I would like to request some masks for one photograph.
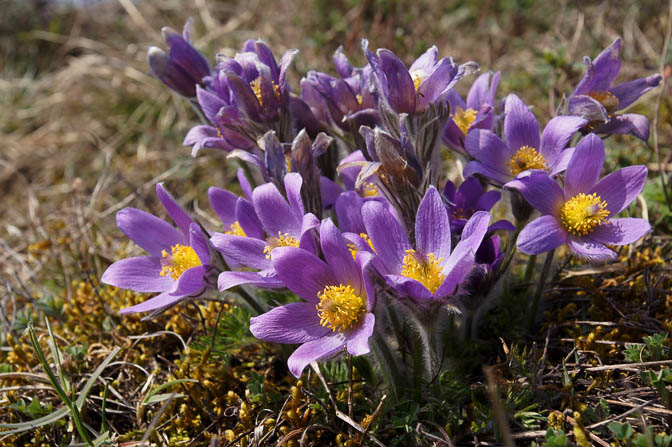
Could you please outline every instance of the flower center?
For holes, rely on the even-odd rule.
[[[369,182],[365,182],[361,187],[361,194],[359,194],[363,197],[374,197],[379,195],[378,187],[373,183]]]
[[[376,251],[369,236],[365,233],[360,233],[359,235],[369,246],[373,252],[374,253],[376,253]],[[359,251],[357,247],[354,243],[348,243],[347,246],[354,260],[356,260],[356,253]]]
[[[362,107],[363,102],[363,98],[362,94],[357,94],[356,96],[356,100],[360,108]]]
[[[610,92],[606,91],[591,91],[586,94],[591,97],[603,105],[609,114],[613,113],[617,110],[620,103],[619,99],[614,95]]]
[[[538,153],[535,148],[525,145],[520,148],[506,163],[510,170],[511,174],[515,176],[524,171],[532,169],[539,169],[546,170],[546,161],[542,155]]]
[[[320,301],[316,306],[320,320],[320,324],[324,327],[328,327],[335,332],[343,332],[346,330],[354,328],[366,311],[364,300],[356,294],[352,286],[342,284],[338,286],[326,286],[318,295]]]
[[[190,246],[178,244],[171,247],[171,253],[169,254],[166,250],[162,250],[162,257],[161,262],[162,268],[160,274],[161,277],[169,276],[174,280],[178,280],[181,275],[188,269],[202,265],[201,261],[194,249]]]
[[[279,231],[277,237],[270,237],[267,241],[267,245],[263,251],[267,259],[271,259],[271,252],[274,248],[290,246],[295,247],[299,247],[299,242],[296,238],[292,236],[287,233],[283,233]]]
[[[406,250],[406,255],[403,260],[403,265],[401,274],[406,277],[416,280],[425,286],[430,292],[435,293],[445,278],[442,273],[442,269],[439,263],[444,259],[442,258],[435,258],[433,252],[423,258],[419,257],[413,249]]]
[[[411,75],[415,90],[417,91],[420,85],[424,80],[426,77],[424,70],[414,70],[410,73]]]
[[[454,115],[453,116],[453,120],[457,126],[462,132],[465,136],[467,134],[470,127],[477,115],[477,111],[471,108],[463,109],[461,107],[457,107]]]
[[[473,213],[469,210],[466,210],[462,208],[455,208],[452,213],[452,217],[455,219],[469,219]]]
[[[236,221],[230,225],[229,230],[224,233],[226,234],[246,237],[246,234],[240,225],[238,221]]]
[[[255,95],[260,105],[263,107],[263,102],[261,88],[261,77],[258,77],[249,84]],[[274,93],[279,102],[281,97],[280,93],[280,89],[278,85],[272,82]]]
[[[567,231],[578,236],[583,236],[593,231],[596,226],[605,223],[610,213],[606,208],[607,203],[594,193],[589,195],[581,193],[565,203],[560,212],[560,217],[563,224]]]

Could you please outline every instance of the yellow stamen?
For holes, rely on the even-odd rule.
[[[471,214],[466,210],[462,208],[455,208],[452,213],[452,217],[455,219],[469,219],[473,213]]]
[[[263,102],[261,88],[261,77],[258,77],[249,84],[261,106],[263,107]],[[273,89],[275,94],[279,102],[281,97],[280,90],[279,86],[272,82]]]
[[[373,183],[369,182],[362,184],[361,190],[361,194],[359,194],[363,197],[371,197],[378,196],[379,194],[378,187]]]
[[[271,252],[274,248],[290,246],[295,247],[299,247],[299,241],[295,237],[291,236],[287,233],[283,233],[279,231],[277,237],[272,237],[267,240],[267,245],[264,249],[264,253],[267,259],[271,259]]]
[[[369,246],[374,253],[376,253],[376,251],[369,236],[365,233],[360,233],[359,235]],[[353,243],[348,243],[347,246],[354,260],[356,260],[356,254],[359,250],[355,244]]]
[[[542,155],[537,152],[537,150],[529,146],[522,146],[506,163],[510,170],[511,174],[515,176],[521,172],[531,169],[539,169],[546,170],[546,161]]]
[[[415,90],[417,91],[419,87],[426,77],[424,70],[415,70],[410,73],[411,75]]]
[[[603,105],[609,114],[613,113],[617,110],[620,103],[619,99],[614,95],[610,92],[606,91],[591,91],[586,94],[591,97]]]
[[[427,289],[433,293],[437,290],[445,278],[442,273],[440,263],[444,258],[437,258],[431,253],[423,259],[418,256],[414,250],[411,249],[406,251],[406,255],[403,260],[402,275],[409,278],[414,279],[424,285]]]
[[[363,96],[361,94],[357,94],[356,97],[357,102],[360,108],[362,107],[363,101]]]
[[[581,193],[565,203],[560,212],[561,220],[567,231],[575,235],[582,236],[592,232],[595,227],[606,222],[610,212],[606,209],[607,203],[594,193],[588,195]]]
[[[318,295],[320,301],[316,306],[320,320],[320,324],[324,327],[328,327],[335,332],[343,332],[356,326],[360,321],[362,316],[366,311],[364,300],[356,294],[352,286],[340,284],[339,286],[326,286]]]
[[[457,126],[462,132],[465,136],[467,134],[470,127],[477,115],[477,111],[471,108],[463,109],[461,107],[457,107],[454,115],[453,116],[453,120]]]
[[[178,280],[181,275],[188,269],[202,265],[201,261],[194,249],[190,246],[186,246],[179,244],[171,246],[171,253],[169,254],[166,250],[162,250],[162,258],[161,262],[162,268],[160,274],[161,277],[169,276],[174,280]]]
[[[238,221],[236,221],[230,225],[229,230],[224,233],[226,234],[246,237],[246,234],[240,225]]]

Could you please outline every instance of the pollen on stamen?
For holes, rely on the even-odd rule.
[[[612,114],[617,110],[620,103],[619,99],[614,95],[610,92],[606,91],[591,91],[586,94],[591,97],[597,101],[604,106],[608,114]]]
[[[422,83],[426,77],[424,70],[415,70],[410,73],[414,86],[415,90],[417,91]]]
[[[580,193],[565,203],[560,212],[560,217],[564,227],[570,233],[579,236],[585,236],[594,230],[596,226],[600,225],[608,221],[608,217],[611,213],[606,209],[607,203],[594,193],[590,194]]]
[[[471,108],[463,109],[461,107],[457,107],[454,115],[453,116],[453,120],[457,126],[461,131],[465,135],[467,135],[469,128],[476,118],[477,115],[477,111]]]
[[[194,249],[190,246],[178,244],[171,247],[171,253],[169,254],[166,250],[162,250],[162,257],[161,262],[162,268],[160,274],[161,277],[169,276],[174,280],[178,280],[181,275],[188,269],[202,265],[201,261]]]
[[[379,191],[377,186],[373,183],[369,182],[362,184],[361,190],[361,194],[359,194],[363,197],[374,197],[379,195]]]
[[[247,235],[246,234],[240,225],[241,224],[237,221],[236,221],[230,225],[229,230],[226,231],[225,234],[233,235],[237,236],[241,236],[245,237]]]
[[[539,169],[546,170],[547,168],[545,158],[536,151],[538,150],[526,145],[520,148],[506,163],[510,170],[511,174],[515,176],[524,171],[532,169]]]
[[[263,102],[261,87],[261,77],[258,77],[249,83],[250,87],[254,93],[260,105],[263,107],[264,103]],[[276,97],[280,102],[281,97],[280,90],[279,86],[274,83],[272,83],[273,90]]]
[[[435,293],[442,283],[445,277],[442,273],[442,268],[440,263],[444,258],[435,258],[435,254],[431,253],[423,257],[418,256],[414,249],[410,249],[405,252],[406,254],[403,260],[403,265],[401,274],[406,277],[416,280],[425,286],[430,292]]]
[[[318,292],[319,303],[316,306],[321,326],[330,328],[333,332],[342,332],[352,329],[360,322],[361,318],[366,311],[365,302],[355,291],[353,286],[341,284],[337,286],[326,286],[322,291]]]
[[[277,237],[272,237],[267,240],[267,244],[263,251],[267,259],[271,259],[271,253],[273,249],[280,247],[290,246],[295,247],[299,247],[299,242],[296,238],[292,236],[287,233],[283,233],[279,231]]]

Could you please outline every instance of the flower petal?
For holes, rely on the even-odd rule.
[[[176,288],[173,294],[179,294],[185,296],[192,296],[200,294],[207,286],[205,275],[206,275],[206,269],[202,266],[196,266],[198,267],[193,267],[186,270],[178,277]]]
[[[573,134],[588,123],[584,118],[577,116],[559,116],[550,120],[542,132],[540,154],[547,160],[551,159],[567,146]]]
[[[343,232],[359,233],[367,233],[362,219],[361,209],[365,201],[354,191],[348,191],[338,196],[335,205],[335,210],[338,221],[339,227]]]
[[[507,144],[492,132],[488,130],[480,129],[474,129],[465,137],[465,148],[470,155],[484,164],[502,172],[509,173],[509,170],[506,164],[515,153]]]
[[[210,246],[203,232],[199,226],[195,223],[190,226],[190,245],[194,250],[199,258],[201,262],[204,266],[208,266],[210,263]]]
[[[248,285],[268,289],[283,288],[284,284],[277,278],[277,275],[263,275],[258,272],[240,271],[224,271],[218,275],[218,291],[224,291],[240,285]]]
[[[517,247],[524,253],[530,255],[534,255],[549,251],[558,247],[567,241],[567,234],[565,230],[556,218],[550,215],[544,215],[527,224],[520,233],[517,240]]]
[[[326,286],[333,285],[339,285],[339,282],[327,264],[315,255],[305,250],[294,247],[278,247],[271,252],[271,259],[274,267],[281,281],[291,290],[307,301],[312,302],[319,302],[318,293],[323,291]]]
[[[236,218],[241,228],[244,232],[246,236],[259,239],[264,239],[264,230],[262,225],[257,216],[253,206],[249,201],[241,197],[237,201],[235,209]]]
[[[582,117],[591,122],[605,122],[609,120],[609,115],[605,107],[597,100],[587,95],[575,95],[570,98],[568,108],[570,114]]]
[[[123,314],[152,311],[158,309],[170,306],[186,298],[183,294],[175,294],[168,292],[164,292],[148,300],[133,306],[119,310],[119,314]]]
[[[255,188],[253,192],[253,204],[256,213],[269,235],[276,236],[280,233],[287,233],[294,236],[299,236],[301,229],[301,219],[297,219],[293,209],[289,205],[273,183],[266,183]]]
[[[394,288],[401,296],[410,298],[419,301],[431,299],[433,295],[426,287],[417,280],[401,275],[385,275],[385,279],[388,285]]]
[[[538,150],[540,149],[539,129],[537,120],[533,114],[519,97],[514,94],[510,94],[506,99],[505,106],[504,131],[505,140],[514,152],[523,146],[528,146]]]
[[[616,218],[610,220],[606,223],[597,227],[588,235],[590,239],[601,244],[618,245],[624,245],[632,243],[638,240],[652,229],[647,219],[633,218]]]
[[[430,186],[418,207],[415,226],[416,250],[423,255],[435,254],[436,258],[446,259],[450,256],[451,246],[451,238],[450,223],[447,210],[436,188]]]
[[[548,176],[545,172],[539,171],[527,171],[522,173],[515,179],[505,184],[504,187],[517,190],[522,194],[526,201],[543,214],[557,215],[564,202],[564,195],[562,190],[555,180]]]
[[[187,243],[187,239],[171,225],[163,220],[151,214],[131,207],[127,207],[118,212],[116,216],[116,221],[117,225],[122,232],[151,255],[160,257],[162,250],[169,250],[172,245],[181,244],[183,245]]]
[[[606,176],[602,179],[593,187],[591,192],[596,193],[603,200],[607,203],[606,209],[610,211],[611,216],[615,216],[628,206],[637,196],[642,190],[646,181],[648,171],[646,167],[642,165],[625,167]]]
[[[620,134],[625,135],[630,134],[640,139],[645,143],[648,141],[650,133],[649,122],[645,116],[638,114],[624,114],[613,116],[608,122],[595,129],[595,133],[608,135],[611,134]]]
[[[366,229],[377,255],[377,258],[385,270],[382,274],[396,274],[400,272],[404,257],[407,250],[411,249],[407,236],[401,225],[382,203],[375,201],[369,201],[362,206],[362,216],[364,223]]]
[[[185,211],[181,208],[164,188],[162,183],[158,183],[156,186],[156,193],[159,199],[170,216],[180,229],[188,241],[189,238],[189,228],[193,221]]]
[[[120,288],[133,290],[137,292],[158,292],[173,291],[176,286],[176,282],[169,276],[162,277],[160,274],[162,269],[161,262],[161,258],[144,256],[127,258],[117,261],[108,267],[101,279],[102,282]]]
[[[296,302],[277,307],[261,315],[250,318],[250,331],[256,338],[269,342],[291,344],[305,343],[323,337],[331,332],[330,328],[322,327],[314,303]]]
[[[208,190],[208,195],[211,206],[222,222],[225,229],[228,229],[236,220],[235,210],[238,197],[237,195],[229,191],[220,188],[210,187]]]
[[[284,181],[285,189],[288,201],[295,218],[297,221],[301,222],[305,213],[303,203],[301,197],[301,189],[303,180],[300,174],[296,172],[285,174]]]
[[[624,109],[650,90],[658,86],[663,77],[659,74],[655,74],[647,77],[641,78],[628,82],[622,83],[610,89],[611,93],[619,98],[619,105],[618,110]]]
[[[478,161],[472,161],[467,164],[463,170],[463,176],[466,177],[472,176],[478,174],[483,176],[499,184],[503,184],[512,179],[513,176],[510,173],[495,169],[489,165],[487,165]]]
[[[387,86],[385,94],[387,100],[391,108],[398,113],[406,113],[411,114],[415,112],[416,104],[416,94],[414,84],[408,70],[398,57],[390,51],[386,49],[380,49],[377,53],[385,79],[380,81]]]
[[[347,344],[347,351],[351,354],[357,356],[368,354],[370,351],[368,340],[372,336],[375,324],[375,315],[367,312],[364,316],[362,323],[349,334],[346,336]]]
[[[570,159],[565,176],[564,195],[568,200],[580,193],[585,193],[597,183],[603,166],[605,153],[604,144],[601,139],[594,134],[589,134],[581,140],[575,149],[571,159]]]
[[[338,229],[330,219],[324,219],[321,224],[320,229],[320,241],[323,254],[336,280],[341,284],[350,285],[356,290],[361,290],[362,284],[361,273],[354,260],[352,255],[347,247],[347,243]]]
[[[333,333],[328,335],[305,343],[295,350],[288,360],[288,366],[290,371],[296,378],[300,378],[302,372],[307,365],[314,361],[318,361],[332,357],[341,351],[345,345],[346,341],[343,335],[339,333]]]
[[[614,259],[618,256],[616,253],[602,244],[592,241],[587,238],[578,238],[570,237],[567,242],[568,247],[572,250],[572,252],[581,258],[595,263],[602,262]]]
[[[593,91],[595,92],[608,90],[611,85],[618,75],[621,65],[620,53],[621,45],[621,39],[617,38],[611,45],[601,52],[595,60],[591,62],[589,58],[584,59],[587,69],[583,79],[580,82],[576,89],[576,94],[581,94]]]
[[[214,233],[210,240],[215,249],[221,253],[228,259],[230,259],[237,263],[248,267],[260,269],[267,269],[272,267],[272,263],[266,257],[264,250],[267,245],[264,240],[241,236],[219,233]]]

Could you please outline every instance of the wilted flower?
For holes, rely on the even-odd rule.
[[[287,287],[306,301],[277,307],[266,313],[250,319],[250,330],[255,337],[266,341],[301,345],[288,359],[289,370],[298,378],[305,367],[311,362],[333,357],[345,349],[352,355],[363,355],[370,351],[368,340],[374,331],[375,319],[372,310],[375,303],[374,289],[367,270],[372,255],[363,252],[354,260],[342,235],[330,220],[326,219],[320,224],[320,243],[326,262],[310,252],[294,247],[284,247],[273,250],[271,258],[278,276]]]
[[[504,141],[489,130],[475,129],[468,133],[465,142],[466,151],[476,160],[467,163],[462,174],[466,177],[476,174],[480,174],[500,184],[510,181],[522,172],[532,169],[543,170],[554,176],[565,169],[573,150],[565,148],[573,134],[588,122],[583,118],[570,116],[561,116],[553,118],[545,127],[540,140],[538,123],[535,117],[519,97],[510,93],[505,102]]]
[[[586,73],[571,96],[569,102],[569,114],[583,116],[589,121],[587,130],[601,134],[631,134],[647,142],[649,135],[649,125],[647,117],[637,114],[614,114],[633,103],[644,94],[659,84],[662,78],[660,74],[650,76],[614,85],[615,80],[620,72],[621,64],[620,53],[622,39],[618,38],[593,61],[589,57],[585,56]]]
[[[194,97],[196,93],[196,85],[203,85],[203,79],[211,74],[210,65],[205,57],[190,44],[189,31],[193,20],[189,19],[185,24],[182,35],[167,27],[162,28],[163,36],[170,49],[168,54],[156,47],[150,47],[147,54],[149,66],[154,74],[168,87],[185,97]]]
[[[450,90],[447,97],[450,104],[451,114],[443,131],[443,141],[451,148],[465,155],[464,142],[466,135],[473,129],[483,129],[492,130],[494,119],[495,94],[499,83],[500,72],[496,72],[491,78],[491,73],[484,73],[475,80],[467,96],[466,103],[454,89]]]
[[[449,57],[445,57],[438,60],[438,48],[434,45],[422,55],[407,69],[403,62],[392,52],[386,49],[379,49],[375,54],[368,49],[368,42],[365,38],[362,43],[364,52],[375,75],[380,97],[391,110],[399,114],[404,113],[411,115],[421,113],[427,110],[431,104],[437,104],[445,102],[448,93],[461,78],[477,70],[478,66],[474,61],[459,66]]]
[[[112,264],[103,274],[101,282],[114,286],[139,292],[162,292],[157,296],[137,305],[121,310],[121,313],[140,312],[153,310],[169,306],[187,297],[199,295],[207,286],[207,276],[210,265],[210,255],[208,242],[200,227],[179,207],[165,190],[161,184],[157,184],[156,189],[157,194],[164,207],[178,227],[178,230],[162,219],[140,210],[128,207],[117,213],[117,225],[129,238],[148,252],[150,256],[142,256],[123,259]]]
[[[629,205],[641,191],[646,180],[647,170],[645,166],[632,166],[621,169],[599,179],[604,160],[604,145],[601,139],[591,133],[578,144],[568,166],[564,181],[564,191],[556,182],[543,172],[531,171],[504,186],[517,189],[529,203],[543,214],[525,227],[518,237],[517,246],[525,254],[537,254],[551,250],[565,243],[577,255],[590,261],[602,261],[615,258],[617,254],[605,245],[625,245],[637,240],[651,229],[647,220],[636,218],[613,218]]]
[[[450,223],[447,210],[438,192],[434,187],[430,187],[419,205],[415,221],[415,248],[410,244],[408,236],[400,224],[383,204],[374,201],[368,202],[362,207],[362,215],[367,232],[376,253],[374,264],[390,286],[403,296],[409,297],[421,303],[426,303],[430,300],[444,300],[455,295],[474,265],[474,256],[486,232],[490,218],[489,213],[480,211],[474,214],[464,228],[460,242],[452,249]]]
[[[235,218],[225,233],[215,233],[211,239],[212,245],[228,259],[240,265],[259,270],[255,271],[226,271],[221,273],[218,279],[219,290],[225,290],[241,284],[252,284],[263,287],[272,288],[282,287],[282,283],[277,278],[271,260],[272,251],[277,248],[286,246],[299,247],[314,253],[317,249],[316,243],[310,230],[317,227],[319,222],[313,214],[305,214],[301,198],[302,177],[297,173],[288,173],[283,180],[287,198],[286,200],[273,183],[268,183],[258,186],[252,193],[252,204],[243,199],[237,200]],[[232,202],[232,197],[217,190],[211,190],[211,200],[215,209],[221,209]],[[230,212],[224,216],[227,223],[231,221]]]

